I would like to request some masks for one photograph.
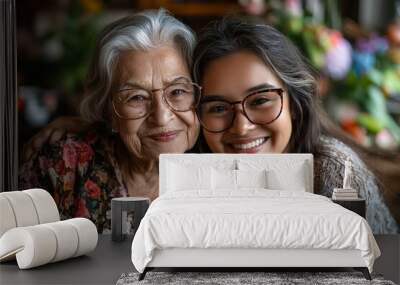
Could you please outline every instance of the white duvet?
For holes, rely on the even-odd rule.
[[[334,203],[324,196],[304,192],[249,189],[231,192],[219,192],[218,196],[204,194],[200,195],[195,191],[174,192],[165,194],[154,200],[141,222],[132,244],[132,261],[136,269],[141,273],[152,259],[154,250],[168,248],[271,248],[278,249],[282,248],[321,249],[358,249],[371,273],[374,261],[379,256],[380,252],[367,221],[358,215]]]

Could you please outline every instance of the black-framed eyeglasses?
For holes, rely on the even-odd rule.
[[[113,109],[117,116],[123,119],[131,119],[133,120],[142,118],[150,114],[154,104],[153,93],[157,91],[162,91],[162,97],[164,101],[171,110],[177,112],[184,112],[195,109],[199,101],[201,91],[201,87],[195,83],[183,81],[181,82],[176,82],[161,89],[148,90],[141,88],[131,87],[118,91],[116,96],[113,97],[112,102]]]
[[[272,123],[279,117],[282,112],[283,106],[283,94],[284,90],[281,88],[270,88],[266,89],[262,89],[248,94],[243,100],[232,102],[221,99],[206,98],[208,97],[201,98],[196,111],[201,124],[207,131],[215,133],[223,132],[231,127],[234,121],[236,113],[233,105],[241,104],[243,112],[247,119],[253,124],[264,125]]]

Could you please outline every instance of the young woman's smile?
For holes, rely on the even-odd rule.
[[[240,153],[257,153],[268,141],[270,137],[268,135],[267,137],[251,138],[240,138],[232,139],[232,141],[227,140],[226,143],[227,147],[229,147],[233,149],[232,153],[233,152]]]

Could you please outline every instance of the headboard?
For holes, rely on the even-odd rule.
[[[285,179],[285,174],[291,171],[295,168],[301,169],[304,182],[305,191],[313,193],[313,154],[161,154],[159,158],[159,194],[161,195],[167,192],[167,188],[169,175],[168,172],[170,168],[171,164],[178,164],[190,168],[205,166],[210,166],[219,169],[238,169],[251,170],[264,169],[276,171],[278,173],[282,173],[281,179]]]

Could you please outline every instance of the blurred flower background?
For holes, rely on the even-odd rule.
[[[118,0],[50,0],[36,1],[20,0],[17,4],[18,44],[18,80],[20,85],[18,102],[20,129],[20,142],[24,142],[56,116],[77,114],[77,107],[82,97],[85,76],[93,51],[97,34],[105,24],[130,13],[147,8],[157,8],[162,5],[197,31],[208,21],[230,13],[238,13],[253,17],[275,26],[292,40],[299,48],[315,69],[319,71],[319,95],[329,115],[360,144],[387,150],[400,151],[400,6],[399,1],[391,0],[382,1],[356,0],[352,1],[326,0],[226,0],[216,1],[202,0],[150,1]],[[391,16],[381,18],[382,25],[378,28],[362,26],[363,7],[377,7],[383,5]],[[344,5],[353,17],[348,18],[344,13]],[[367,17],[373,17],[375,10]]]
[[[320,73],[319,81],[321,98],[328,113],[338,124],[358,142],[363,145],[391,150],[400,150],[400,27],[399,17],[400,5],[399,1],[391,1],[390,5],[394,7],[395,14],[390,24],[381,31],[366,30],[354,21],[342,18],[339,12],[341,1],[329,0],[323,1],[313,0],[309,1],[291,0],[278,1],[248,0],[239,2],[244,6],[244,10],[253,16],[258,17],[275,26],[286,35],[298,46],[309,61]]]

